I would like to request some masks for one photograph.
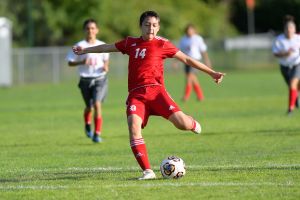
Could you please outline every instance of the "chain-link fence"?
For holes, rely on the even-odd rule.
[[[66,59],[66,54],[72,49],[69,47],[45,47],[41,48],[23,48],[13,49],[13,58],[12,62],[13,68],[13,80],[14,84],[21,84],[39,82],[48,82],[57,83],[68,80],[75,79],[77,76],[77,69],[73,67],[68,67]],[[209,55],[212,61],[214,67],[223,70],[223,71],[235,69],[247,69],[274,68],[277,66],[276,61],[271,52],[270,45],[263,48],[233,48],[229,50],[225,50],[224,43],[208,43],[209,49]],[[110,76],[117,77],[123,77],[127,76],[127,72],[128,56],[117,53],[110,53]],[[170,59],[166,59],[165,68],[166,74],[172,70],[171,64],[174,62]]]
[[[40,48],[19,48],[13,50],[13,79],[15,84],[20,84],[40,82],[46,82],[59,83],[59,82],[73,79],[77,77],[77,67],[69,67],[67,63],[66,56],[69,51],[71,51],[71,47],[42,47]],[[111,53],[110,56],[110,74],[119,77],[127,75],[127,57],[121,54]]]

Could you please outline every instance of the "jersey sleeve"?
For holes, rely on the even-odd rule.
[[[176,46],[169,41],[165,41],[164,45],[163,46],[163,57],[168,58],[172,58],[179,50]]]
[[[105,61],[109,60],[109,53],[103,53],[103,61]]]
[[[272,53],[279,53],[280,51],[280,43],[278,39],[277,39],[273,41],[272,48]]]
[[[77,55],[72,52],[74,51],[69,51],[66,56],[66,61],[71,62],[79,61],[78,60],[79,55],[78,57]]]
[[[69,62],[75,62],[80,60],[80,56],[75,54],[72,50],[71,48],[69,52],[68,50],[67,56],[66,54],[65,60]],[[82,46],[81,43],[82,42],[78,42],[74,45],[77,46]]]
[[[198,38],[198,43],[199,51],[202,52],[206,52],[207,50],[207,45],[205,43],[203,38],[201,37]]]
[[[127,38],[115,43],[116,48],[121,52],[124,54],[128,54],[127,44],[128,42],[128,36]]]

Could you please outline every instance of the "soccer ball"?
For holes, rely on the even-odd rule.
[[[163,160],[160,166],[160,170],[163,177],[168,179],[172,179],[170,178],[176,179],[180,178],[184,176],[186,172],[185,165],[184,161],[180,158],[176,156],[170,156]]]

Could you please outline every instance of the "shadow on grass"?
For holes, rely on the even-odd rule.
[[[20,144],[14,143],[16,144],[6,144],[0,145],[0,148],[16,148],[20,147],[18,148],[27,147],[37,147],[39,146],[44,147],[44,144],[40,143],[30,144]]]
[[[207,137],[206,136],[226,135],[235,134],[259,134],[268,136],[269,135],[273,137],[274,136],[278,136],[287,135],[289,136],[300,135],[300,128],[298,129],[266,129],[258,130],[246,131],[248,130],[242,131],[233,131],[215,132],[205,132],[204,131],[203,136]]]
[[[89,179],[105,180],[112,179],[120,180],[120,173],[128,173],[137,172],[137,170],[136,169],[132,169],[112,170],[103,171],[99,170],[89,170],[71,171],[73,170],[58,172],[37,172],[39,171],[33,172],[35,173],[29,172],[30,173],[24,175],[24,173],[20,174],[13,174],[14,178],[0,178],[0,183],[15,183],[28,182],[45,181],[70,180],[77,181]],[[130,180],[130,179],[134,180],[134,178],[126,179],[122,178],[122,180]],[[15,178],[19,176],[21,178]],[[135,180],[137,180],[136,177]]]
[[[140,181],[137,179],[140,174],[139,174],[137,169],[127,169],[113,170],[103,171],[99,170],[84,170],[76,171],[72,170],[57,172],[58,171],[40,172],[37,171],[33,173],[29,172],[28,174],[24,174],[24,172],[20,174],[13,174],[13,178],[0,178],[0,183],[23,183],[27,182],[48,181],[71,181],[92,180],[96,179],[100,181],[110,180],[125,181]],[[297,171],[300,170],[300,164],[290,165],[286,165],[282,165],[258,166],[225,166],[205,167],[199,168],[187,167],[187,170],[191,172],[193,171],[230,172],[238,172],[240,171],[249,172],[275,171],[274,170],[280,171],[293,170]],[[132,173],[136,173],[136,177],[128,177],[120,176],[120,174],[129,173],[132,175]],[[161,177],[151,180],[145,180],[151,182],[164,180],[168,180]],[[15,178],[19,176],[21,178]]]
[[[155,179],[145,180],[138,180],[138,177],[134,177],[132,178],[127,178],[124,180],[131,181],[136,181],[142,183],[148,182],[152,182],[164,180],[168,180],[161,177]]]
[[[280,165],[282,166],[274,165],[275,166],[269,165],[271,166],[231,166],[217,167],[219,166],[213,167],[206,167],[208,168],[203,167],[203,169],[198,169],[188,168],[189,171],[254,171],[271,170],[300,170],[300,165]]]
[[[40,143],[24,144],[6,144],[0,145],[0,148],[15,148],[32,147],[40,147],[44,148],[45,146],[46,145],[42,142]],[[64,147],[67,146],[73,147],[80,146],[84,146],[88,147],[98,145],[102,145],[104,144],[95,143],[91,141],[90,143],[72,143],[73,144],[65,143],[51,143],[52,146]]]
[[[74,174],[70,175],[69,173],[51,174],[50,173],[48,174],[43,173],[43,175],[37,175],[35,174],[33,178],[31,175],[28,175],[28,177],[24,176],[21,178],[12,178],[0,179],[0,183],[16,183],[27,182],[46,181],[65,180],[71,180],[78,181],[90,177],[89,175],[85,174]],[[50,177],[47,177],[48,176]]]

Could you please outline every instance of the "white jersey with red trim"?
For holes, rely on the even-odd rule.
[[[91,53],[80,55],[76,55],[71,50],[68,54],[66,59],[71,62],[78,61],[86,60],[86,64],[80,65],[78,65],[78,72],[80,77],[97,77],[102,76],[106,74],[106,71],[104,71],[104,62],[108,60],[109,58],[109,53]],[[80,46],[84,48],[105,44],[103,41],[98,40],[93,44],[88,43],[86,40],[79,41],[81,42],[76,43],[76,46]]]
[[[184,53],[193,58],[199,60],[201,60],[202,56],[201,53],[207,51],[207,46],[204,41],[202,37],[199,35],[195,34],[190,37],[186,36],[186,35],[181,38],[179,45],[180,50]]]
[[[291,49],[293,50],[293,53],[290,55],[286,57],[283,57],[279,58],[279,63],[284,66],[290,67],[300,64],[300,35],[296,34],[291,38],[290,39],[285,36],[285,34],[280,34],[276,39],[273,44],[272,48],[272,52],[274,53],[287,52]]]

